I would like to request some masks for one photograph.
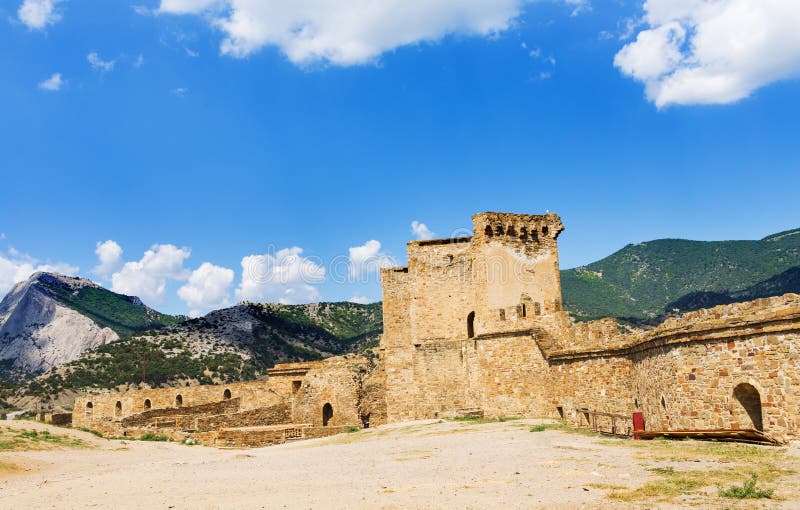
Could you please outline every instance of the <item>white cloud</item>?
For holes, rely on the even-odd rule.
[[[137,296],[149,304],[161,304],[166,289],[167,279],[184,280],[190,276],[183,266],[184,261],[190,256],[190,250],[186,248],[178,248],[173,245],[166,244],[164,245],[155,245],[145,252],[143,256],[138,262],[126,262],[121,270],[112,275],[112,290],[119,293]]]
[[[293,2],[272,0],[161,0],[160,13],[185,14],[201,14],[224,33],[220,52],[236,57],[245,57],[267,46],[277,46],[295,65],[322,62],[343,66],[370,63],[382,54],[400,47],[425,42],[435,42],[450,34],[488,36],[507,30],[520,14],[523,6],[530,0],[407,0],[403,2],[377,2],[373,0],[308,0]],[[584,2],[569,1],[577,10]]]
[[[62,15],[55,9],[60,0],[25,0],[21,5],[17,11],[18,19],[30,29],[43,30],[46,26],[54,24],[61,20]]]
[[[647,0],[644,5],[644,29],[639,32],[635,40],[622,48],[615,58],[615,65],[625,74],[644,83],[646,97],[659,108],[674,104],[727,104],[746,98],[759,88],[776,81],[798,77],[800,72],[800,4],[797,0]]]
[[[116,61],[115,59],[104,61],[96,52],[92,52],[87,55],[87,60],[90,64],[93,70],[101,72],[107,72],[112,71],[115,65]]]
[[[244,257],[241,262],[242,270],[242,280],[236,291],[237,300],[264,301],[276,301],[286,304],[292,304],[318,301],[320,297],[319,291],[314,285],[324,281],[326,273],[324,268],[316,261],[303,256],[303,251],[299,246],[280,250],[273,254],[269,253],[261,255],[249,255]]]
[[[66,263],[61,262],[50,264],[40,264],[38,260],[27,255],[23,254],[12,248],[8,250],[8,254],[4,255],[0,254],[0,300],[11,288],[15,284],[25,280],[32,274],[39,271],[50,272],[54,272],[70,276],[73,276],[78,273],[79,267]]]
[[[43,81],[38,84],[38,87],[43,90],[50,91],[56,91],[60,90],[63,84],[62,75],[59,73],[53,73],[50,77]]]
[[[389,255],[381,250],[381,243],[376,240],[369,240],[363,245],[349,248],[349,263],[350,275],[353,279],[368,278],[372,273],[377,273],[380,268],[393,267],[397,265],[395,260]]]
[[[205,262],[189,276],[187,283],[178,289],[178,295],[187,305],[190,309],[189,315],[195,317],[214,309],[230,305],[229,289],[234,279],[234,270],[218,266]]]
[[[98,265],[93,268],[92,272],[101,276],[106,277],[113,273],[119,266],[122,261],[122,249],[119,244],[112,240],[108,240],[104,242],[97,242],[95,252],[98,258]]]
[[[144,58],[142,54],[138,54],[137,58],[134,60],[133,64],[133,68],[135,69],[139,69],[143,66],[145,62]]]
[[[173,90],[173,94],[179,97],[185,97],[185,96],[188,92],[188,88],[182,87],[180,87]]]
[[[365,296],[353,296],[349,301],[349,302],[359,304],[368,304],[372,301],[371,300]]]
[[[416,239],[421,240],[426,240],[433,239],[435,235],[425,224],[415,220],[411,224],[411,230]]]

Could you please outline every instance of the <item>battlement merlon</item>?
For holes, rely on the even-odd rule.
[[[565,228],[560,217],[556,214],[549,212],[544,215],[521,214],[493,212],[481,212],[472,216],[474,235],[474,239],[479,241],[489,238],[495,238],[503,236],[510,237],[516,237],[523,241],[549,238],[555,240]]]

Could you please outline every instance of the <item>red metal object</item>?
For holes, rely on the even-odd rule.
[[[640,435],[636,432],[645,431],[645,424],[643,414],[642,412],[634,412],[632,418],[633,416],[633,423],[634,439],[637,440],[641,439]]]

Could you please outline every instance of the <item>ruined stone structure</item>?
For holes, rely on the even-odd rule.
[[[622,334],[613,318],[577,324],[562,310],[557,241],[564,228],[557,214],[529,215],[484,212],[474,216],[472,237],[409,242],[407,267],[382,269],[384,325],[377,366],[360,357],[334,358],[320,362],[283,364],[271,369],[267,381],[210,386],[145,390],[86,396],[77,400],[72,423],[114,435],[139,435],[156,429],[177,439],[188,436],[211,445],[262,445],[391,422],[472,414],[490,416],[544,416],[562,419],[571,426],[590,426],[608,432],[629,433],[632,413],[642,412],[648,430],[754,429],[783,441],[800,434],[800,295],[790,295],[698,311],[671,319],[653,330]]]
[[[559,216],[482,213],[473,216],[473,237],[410,242],[408,246],[408,267],[382,269],[385,328],[381,343],[381,365],[386,371],[387,420],[392,421],[429,418],[479,411],[488,416],[546,416],[560,418],[572,426],[592,425],[608,431],[620,428],[611,415],[630,417],[634,411],[642,411],[648,429],[756,429],[779,439],[796,437],[800,431],[800,296],[791,295],[699,311],[669,320],[652,331],[621,335],[615,319],[576,324],[561,310],[557,239],[564,228]]]

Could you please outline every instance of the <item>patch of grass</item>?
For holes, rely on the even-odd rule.
[[[597,483],[590,483],[585,485],[587,487],[605,490],[613,490],[618,491],[627,489],[627,487],[618,485],[611,484]]]
[[[741,486],[733,485],[726,489],[720,488],[719,493],[720,497],[740,499],[768,499],[772,497],[774,493],[774,489],[770,488],[769,489],[757,487],[758,477],[754,472],[749,479]]]
[[[667,467],[656,467],[649,470],[653,472],[662,475],[673,475],[675,472],[673,467],[669,466]]]
[[[585,429],[575,428],[570,427],[562,423],[551,423],[549,424],[539,424],[531,426],[529,430],[531,432],[542,432],[548,430],[556,430],[572,434],[576,434],[591,437],[602,437],[602,435]]]
[[[613,492],[608,496],[612,499],[629,502],[631,501],[657,499],[660,500],[668,500],[678,496],[692,493],[704,486],[700,481],[685,477],[672,477],[650,482],[639,488],[630,490],[618,490]]]
[[[542,432],[548,429],[548,427],[544,424],[536,424],[538,425],[534,425],[529,429],[530,431],[531,432]]]
[[[104,437],[102,433],[96,430],[84,427],[79,427],[75,430],[78,430],[92,434],[100,438]]]
[[[352,426],[353,427],[349,427],[346,432],[349,433],[354,433],[359,431],[360,430],[358,427]]]
[[[139,440],[143,441],[147,441],[164,442],[169,441],[169,439],[166,435],[162,435],[150,432],[148,432],[139,437]]]
[[[74,448],[91,446],[89,444],[81,440],[64,435],[51,434],[49,431],[25,430],[14,429],[9,426],[4,429],[0,429],[0,451],[17,451],[40,450],[53,449],[59,447],[69,447]]]

